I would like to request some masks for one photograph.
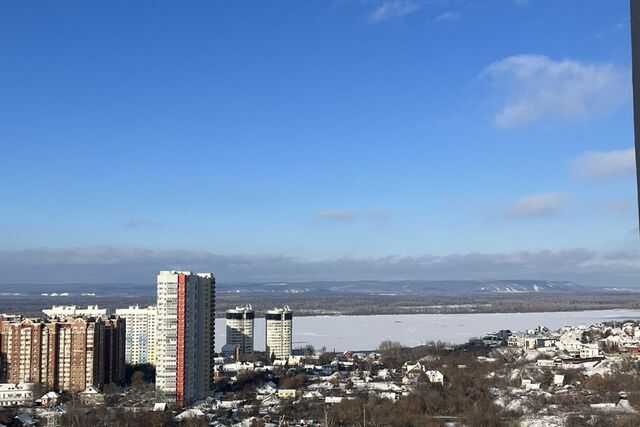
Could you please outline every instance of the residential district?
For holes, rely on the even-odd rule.
[[[158,275],[156,306],[116,308],[59,306],[43,309],[43,318],[26,318],[18,314],[0,315],[0,426],[173,426],[457,426],[577,426],[640,425],[640,323],[632,321],[570,326],[552,331],[540,325],[528,331],[501,330],[456,346],[438,342],[409,349],[391,341],[382,341],[377,349],[336,353],[310,347],[292,348],[293,312],[288,306],[265,311],[265,352],[254,349],[256,312],[248,305],[226,310],[226,343],[215,353],[215,279],[212,274],[162,270]]]

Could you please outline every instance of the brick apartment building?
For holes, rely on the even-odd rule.
[[[107,383],[122,383],[124,379],[125,323],[123,319],[102,317],[94,318],[83,317],[59,320],[23,319],[0,318],[0,383],[39,383],[47,387],[61,391],[83,391],[89,386],[99,387]]]

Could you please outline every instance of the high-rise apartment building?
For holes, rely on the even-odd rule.
[[[87,308],[81,308],[75,305],[53,305],[51,309],[43,309],[42,311],[49,319],[58,318],[64,318],[80,316],[87,316],[92,317],[107,316],[111,314],[111,310],[105,308],[101,308],[97,305],[88,305]]]
[[[12,321],[0,320],[0,382],[17,383],[38,383],[60,391],[82,391],[91,386],[98,387],[107,383],[122,383],[124,379],[124,363],[125,323],[123,319],[102,317],[96,318],[81,317],[62,320],[21,319]]]
[[[292,353],[292,312],[288,305],[281,308],[275,308],[266,312],[266,352],[269,357],[275,357],[275,359],[284,360],[288,359]]]
[[[116,316],[103,319],[104,329],[104,348],[103,352],[104,356],[104,380],[106,384],[112,383],[117,384],[124,381],[125,375],[126,339],[126,320]]]
[[[211,273],[194,273],[187,271],[161,271],[157,278],[157,341],[156,364],[156,388],[161,391],[166,401],[173,402],[181,406],[206,397],[212,389],[214,372],[215,338],[215,279]]]
[[[157,312],[155,306],[149,306],[145,308],[141,308],[137,305],[115,310],[116,315],[126,320],[126,350],[125,359],[128,364],[142,364],[147,363],[156,365],[156,324]]]
[[[255,313],[251,306],[249,305],[242,307],[237,307],[226,311],[226,345],[234,348],[238,348],[241,355],[253,354],[254,348],[254,323]]]

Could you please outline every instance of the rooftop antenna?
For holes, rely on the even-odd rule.
[[[632,74],[633,96],[633,109],[634,123],[635,145],[636,170],[639,213],[640,211],[640,0],[630,0],[630,19],[631,31],[632,53]]]

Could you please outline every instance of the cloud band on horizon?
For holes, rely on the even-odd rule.
[[[640,284],[640,257],[637,251],[602,252],[581,248],[552,251],[516,251],[509,253],[470,253],[464,254],[405,256],[389,256],[374,258],[344,258],[324,260],[305,260],[297,257],[278,255],[222,255],[204,251],[178,250],[156,250],[141,248],[117,248],[105,246],[83,248],[10,250],[0,251],[0,270],[6,272],[0,279],[4,284],[34,283],[151,283],[159,270],[172,268],[200,271],[213,271],[219,279],[227,282],[284,280],[289,281],[332,280],[412,280],[515,279],[571,280],[588,285],[629,286]]]

